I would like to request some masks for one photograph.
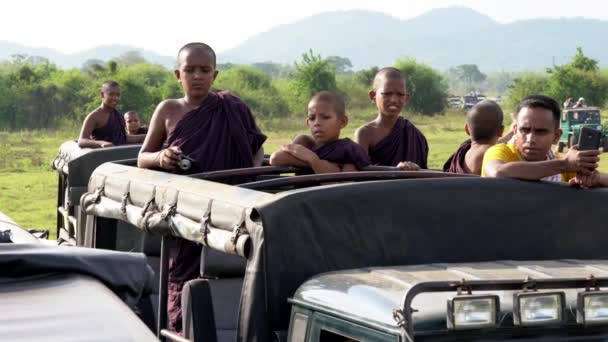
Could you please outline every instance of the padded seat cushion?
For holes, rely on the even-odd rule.
[[[193,341],[214,342],[235,341],[237,332],[239,307],[243,280],[242,278],[233,278],[229,279],[198,279],[187,282],[184,286],[182,293],[183,331],[185,337]]]

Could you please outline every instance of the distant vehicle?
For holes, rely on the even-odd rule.
[[[451,108],[458,108],[458,109],[462,108],[463,101],[461,97],[459,96],[450,96],[448,99],[448,106]]]
[[[462,107],[460,107],[464,110],[466,110],[470,109],[476,104],[481,101],[478,95],[465,95],[464,97],[463,95]]]
[[[563,133],[558,144],[558,152],[563,152],[566,146],[569,148],[578,143],[580,132],[583,127],[588,127],[602,131],[602,145],[604,152],[608,152],[608,141],[606,127],[603,127],[599,108],[595,107],[583,107],[581,108],[568,108],[563,110],[560,122],[560,128],[562,129]]]

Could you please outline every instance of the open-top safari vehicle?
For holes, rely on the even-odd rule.
[[[125,341],[140,342],[158,340],[150,328],[154,322],[150,295],[155,292],[154,272],[148,267],[144,255],[76,247],[58,246],[39,239],[22,228],[0,212],[0,341]]]
[[[435,172],[374,171],[319,175],[293,175],[294,169],[265,167],[182,176],[109,162],[94,170],[86,193],[81,199],[83,242],[88,247],[116,249],[122,243],[119,230],[138,228],[143,236],[162,235],[161,249],[151,248],[135,239],[155,269],[160,281],[157,334],[176,341],[374,341],[477,340],[595,340],[608,338],[608,293],[602,289],[608,287],[607,234],[603,228],[604,213],[587,209],[608,200],[607,190],[582,190],[554,184],[470,177],[455,177]],[[165,243],[175,236],[202,243],[201,278],[187,283],[183,291],[184,337],[165,331],[167,254]]]
[[[602,141],[601,145],[604,151],[608,151],[608,141],[606,127],[603,127],[599,108],[595,107],[583,107],[579,108],[568,108],[563,110],[562,116],[560,122],[560,128],[562,129],[563,133],[558,144],[558,151],[562,153],[565,147],[570,148],[578,143],[581,130],[584,127],[588,127],[602,132]]]
[[[57,218],[56,235],[59,243],[66,243],[74,245],[83,243],[76,241],[77,235],[75,228],[77,225],[80,198],[86,191],[89,178],[95,168],[106,162],[131,159],[132,160],[137,157],[141,145],[126,145],[109,148],[101,148],[97,149],[85,148],[79,148],[77,141],[67,141],[61,145],[58,156],[52,161],[52,167],[56,170],[58,175],[57,200]]]

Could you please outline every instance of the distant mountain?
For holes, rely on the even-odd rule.
[[[90,59],[97,59],[106,61],[119,56],[130,51],[139,51],[144,58],[150,62],[160,64],[169,68],[173,68],[175,61],[174,57],[163,56],[154,52],[135,47],[122,45],[107,45],[96,47],[92,49],[73,54],[65,54],[55,50],[46,48],[33,48],[14,43],[4,41],[0,41],[0,60],[7,59],[14,54],[24,54],[32,56],[39,56],[47,58],[52,62],[63,68],[81,67],[84,62]]]
[[[567,62],[579,46],[583,48],[585,54],[600,61],[601,66],[608,66],[608,50],[603,46],[608,33],[608,21],[585,19],[540,19],[501,24],[467,7],[451,7],[431,11],[409,20],[401,20],[383,13],[359,10],[322,13],[293,23],[277,26],[268,31],[254,35],[235,48],[220,53],[217,60],[221,63],[250,63],[261,62],[292,63],[300,59],[302,54],[310,49],[325,56],[335,55],[349,58],[356,69],[374,66],[390,65],[399,57],[409,56],[442,70],[461,64],[477,64],[482,71],[508,71],[537,70]],[[118,45],[103,46],[75,54],[65,54],[46,48],[36,49],[0,41],[0,59],[8,58],[11,54],[20,53],[45,57],[62,67],[79,67],[88,59],[98,59],[107,60],[133,50],[141,51],[146,60],[172,68],[175,57],[168,57],[134,47]]]
[[[483,71],[500,70],[519,70],[542,69],[556,63],[564,63],[574,54],[577,46],[581,46],[587,55],[599,60],[602,65],[608,65],[608,51],[602,42],[608,35],[608,21],[585,19],[543,19],[520,21],[502,25],[488,17],[468,8],[452,7],[431,11],[412,19],[403,21],[381,13],[366,11],[329,12],[310,17],[291,24],[278,26],[268,31],[253,36],[235,48],[224,52],[219,57],[221,61],[250,62],[272,61],[283,63],[290,63],[300,58],[302,53],[310,48],[324,56],[337,55],[350,58],[356,69],[377,65],[391,65],[399,56],[410,56],[441,70],[460,64],[478,64]]]

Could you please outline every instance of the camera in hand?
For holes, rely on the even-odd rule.
[[[180,169],[184,171],[188,171],[192,166],[195,160],[183,154],[180,154],[179,157],[179,161],[178,165]]]

